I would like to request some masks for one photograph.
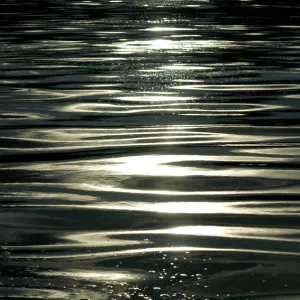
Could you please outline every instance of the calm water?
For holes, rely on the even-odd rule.
[[[299,299],[300,292],[300,5],[297,1],[219,0],[110,0],[63,0],[34,1],[2,0],[0,6],[0,169],[0,231],[0,299],[146,299],[205,299],[266,300]]]

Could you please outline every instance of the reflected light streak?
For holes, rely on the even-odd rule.
[[[208,176],[237,177],[242,177],[249,176],[258,177],[277,178],[279,175],[274,174],[267,169],[264,169],[264,164],[260,164],[260,168],[256,169],[251,169],[241,166],[238,168],[233,168],[225,167],[215,170],[214,168],[202,166],[195,167],[191,166],[177,166],[172,164],[177,163],[179,164],[185,162],[192,164],[195,162],[234,161],[242,163],[243,161],[247,163],[251,162],[251,164],[262,161],[265,163],[273,161],[273,158],[259,157],[240,157],[242,156],[230,157],[224,156],[224,157],[192,155],[144,155],[140,156],[123,157],[114,159],[107,159],[108,165],[101,165],[101,169],[115,173],[125,175],[132,175],[163,176]],[[299,176],[299,171],[295,170],[282,170],[280,176],[284,173],[285,178],[290,178],[292,179]],[[92,167],[93,171],[98,167]]]
[[[276,205],[281,205],[279,209],[277,206],[273,207],[269,202],[263,202],[249,201],[247,202],[171,202],[162,202],[164,203],[156,202],[151,203],[143,202],[120,202],[116,204],[107,203],[92,205],[87,205],[84,207],[89,208],[115,210],[143,211],[159,213],[182,214],[231,214],[242,215],[246,214],[259,215],[300,215],[299,206],[299,202],[296,202],[292,205],[284,201],[276,201]]]
[[[159,32],[176,31],[186,31],[197,30],[193,28],[185,28],[169,27],[150,27],[152,28],[143,29],[143,31],[148,31]]]
[[[70,98],[77,97],[98,96],[104,94],[120,93],[123,91],[121,90],[116,90],[118,89],[113,90],[99,89],[89,90],[91,89],[73,90],[69,90],[65,89],[61,91],[49,91],[37,89],[30,89],[30,93],[32,94],[33,98],[32,100],[36,101],[55,100],[69,99]],[[29,90],[24,89],[23,92],[29,92]]]
[[[110,203],[101,201],[96,204],[86,204],[82,205],[68,204],[21,204],[6,204],[1,207],[23,207],[60,208],[77,209],[84,210],[82,209],[108,210],[131,211],[141,211],[158,213],[179,214],[213,214],[252,215],[265,215],[298,216],[300,215],[299,206],[299,202],[295,202],[291,206],[288,202],[282,201],[276,201],[276,205],[281,205],[273,207],[269,202],[257,202],[253,201],[243,202],[236,202],[232,203],[228,202],[223,202],[219,203],[213,202],[165,202],[161,203],[155,202],[151,203],[141,202],[118,202]],[[278,191],[272,190],[273,194],[275,192],[285,194],[289,191],[283,189]],[[243,193],[237,193],[244,195],[252,194],[248,192]],[[78,184],[74,184],[74,188],[79,185]],[[263,194],[267,194],[266,192],[262,192]],[[299,194],[299,189],[296,194]],[[179,193],[180,195],[184,193]]]
[[[180,191],[158,190],[147,190],[129,189],[97,184],[85,183],[60,183],[56,182],[54,187],[60,187],[77,191],[96,192],[110,192],[152,195],[175,195],[179,196],[192,195],[199,195],[203,196],[208,195],[240,195],[247,196],[252,195],[256,196],[257,194],[264,195],[284,195],[288,194],[293,195],[300,195],[300,187],[296,186],[291,186],[272,188],[257,190],[235,190],[221,191],[217,190],[207,191]],[[110,209],[141,210],[139,209],[135,209],[135,205],[139,205],[135,201],[132,205],[128,204],[123,207],[123,203],[116,205],[105,204],[78,206],[81,209],[86,208]],[[276,208],[263,211],[260,209],[255,210],[255,213],[262,214],[294,215],[299,214],[296,210],[299,206],[291,208],[289,205],[288,210],[285,207],[284,211],[280,211]],[[55,183],[38,183],[26,182],[26,187],[53,187]],[[2,183],[3,187],[23,187],[23,183]],[[7,205],[4,207],[14,207],[17,205]],[[76,206],[72,205],[68,206],[69,207],[76,208]],[[166,202],[173,206],[173,202]],[[22,205],[23,206],[29,207],[32,205]],[[18,208],[22,206],[18,204]],[[248,213],[252,213],[250,209]],[[257,201],[252,203],[257,204]],[[189,203],[188,201],[183,203]],[[195,210],[194,213],[198,213]]]
[[[90,184],[86,183],[81,185],[83,189],[87,190],[96,191],[110,192],[123,193],[135,194],[148,195],[175,195],[179,196],[196,195],[257,195],[258,191],[249,189],[245,190],[223,190],[201,191],[183,191],[165,190],[161,189],[155,190],[135,189],[131,188],[124,188],[108,185],[104,185]],[[259,195],[260,194],[274,194],[272,193],[285,194],[287,193],[292,194],[300,194],[300,187],[293,188],[293,187],[284,188],[280,188],[275,188],[263,189],[259,190]]]
[[[219,202],[218,203],[210,202],[166,202],[162,203],[142,203],[137,207],[137,210],[145,211],[149,211],[163,213],[172,213],[170,214],[184,213],[188,214],[193,213],[210,214],[233,213],[235,209],[232,206],[232,204],[224,202],[223,203]]]
[[[276,201],[276,204],[281,206],[273,206],[268,202],[246,201],[248,202],[174,202],[155,202],[151,203],[143,202],[120,202],[116,204],[110,203],[101,203],[94,205],[86,205],[88,206],[99,209],[118,210],[143,211],[159,213],[182,214],[230,214],[243,215],[247,214],[258,215],[299,215],[299,202],[295,201],[293,205],[285,201]]]
[[[168,50],[173,52],[180,53],[208,48],[222,48],[226,47],[227,48],[233,46],[231,41],[227,41],[221,40],[223,41],[205,40],[193,40],[195,39],[183,40],[177,41],[179,40],[161,39],[152,39],[154,40],[128,41],[115,44],[116,49],[112,52],[121,54],[153,52],[154,51]]]
[[[153,233],[161,234],[165,233],[170,234],[186,235],[199,236],[214,236],[228,238],[234,238],[257,239],[269,240],[286,241],[293,241],[297,242],[300,241],[298,229],[282,228],[265,228],[255,227],[221,226],[203,226],[187,226],[177,227],[165,230],[155,231]]]
[[[141,102],[158,102],[163,101],[161,102],[170,101],[185,101],[197,99],[194,97],[189,97],[171,96],[161,96],[155,95],[157,96],[128,96],[118,97],[115,99],[124,101]]]
[[[68,270],[70,271],[57,272],[59,271],[43,272],[37,272],[38,275],[50,276],[61,277],[68,277],[82,280],[86,280],[91,281],[89,280],[98,281],[108,281],[133,280],[138,275],[134,275],[133,271],[129,273],[128,274],[124,272],[116,272],[104,270],[99,271],[101,272],[91,271],[86,271]]]
[[[282,90],[298,90],[300,86],[299,84],[262,84],[264,85],[256,84],[249,85],[237,84],[228,84],[220,85],[215,84],[211,85],[187,85],[175,86],[171,87],[172,89],[195,90],[202,90],[223,91],[257,91]]]
[[[221,248],[203,247],[199,247],[182,246],[178,247],[156,247],[118,251],[101,252],[84,254],[70,254],[50,255],[44,254],[37,255],[27,254],[20,256],[21,255],[10,256],[16,259],[27,259],[36,260],[45,259],[49,260],[66,259],[87,259],[87,260],[104,257],[118,257],[118,258],[131,256],[134,255],[144,255],[148,253],[171,252],[187,252],[185,251],[194,252],[224,252],[259,253],[263,253],[277,255],[291,255],[300,256],[300,252],[282,252],[274,250],[270,251],[271,250],[252,249],[244,248]]]
[[[72,236],[72,239],[78,240],[82,241],[82,235],[85,241],[89,241],[89,245],[90,244],[97,240],[99,235],[101,240],[103,235],[107,237],[117,235],[117,236],[124,235],[155,235],[166,234],[200,236],[211,236],[236,238],[259,239],[270,240],[299,241],[300,239],[298,236],[299,232],[299,229],[281,228],[267,228],[240,226],[214,226],[198,225],[196,226],[183,226],[166,229],[152,230],[148,230],[126,231],[115,232],[111,231],[93,234],[80,234],[76,236]]]

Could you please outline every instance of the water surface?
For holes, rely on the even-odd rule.
[[[141,0],[95,1],[25,1],[6,0],[0,4],[0,61],[0,187],[1,266],[0,275],[0,299],[111,299],[211,299],[260,300],[295,299],[300,298],[300,167],[300,38],[300,5],[291,1],[227,1],[207,0],[147,1]]]

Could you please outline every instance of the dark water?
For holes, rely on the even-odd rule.
[[[300,76],[300,2],[243,0],[103,1],[60,0],[36,1],[2,0],[0,6],[0,103],[1,233],[0,298],[9,299],[196,299],[275,300],[300,298]]]

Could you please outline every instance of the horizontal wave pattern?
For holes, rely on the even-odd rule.
[[[300,182],[300,87],[299,6],[291,1],[225,1],[210,0],[134,1],[130,0],[106,1],[47,0],[42,3],[32,0],[22,4],[13,0],[0,3],[1,26],[0,39],[0,191],[0,299],[154,299],[214,299],[257,300],[298,299],[300,295]]]

